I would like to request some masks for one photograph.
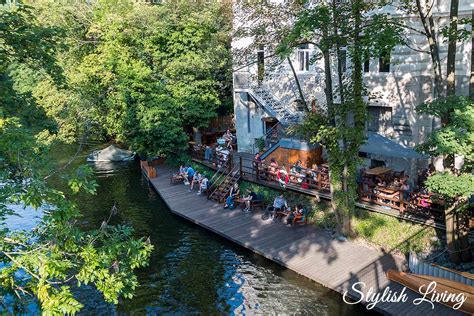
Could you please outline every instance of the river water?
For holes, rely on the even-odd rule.
[[[134,163],[94,164],[96,179],[99,185],[97,195],[91,197],[83,198],[80,204],[87,220],[87,225],[99,225],[108,214],[110,208],[115,203],[118,208],[118,214],[114,219],[115,223],[125,222],[133,226],[138,236],[149,236],[155,247],[149,267],[138,271],[140,285],[133,299],[121,301],[118,306],[113,308],[113,312],[138,315],[147,314],[203,314],[207,315],[224,314],[301,314],[324,315],[350,315],[367,314],[363,307],[344,304],[340,295],[325,288],[297,274],[199,227],[171,213],[161,199],[142,176],[138,164]],[[84,310],[107,313],[112,312],[110,305],[101,304],[99,299],[94,299]]]
[[[91,289],[81,289],[75,293],[85,306],[80,313],[86,315],[220,315],[289,314],[296,315],[368,315],[364,307],[345,304],[339,294],[329,290],[324,287],[216,235],[171,213],[161,199],[142,176],[137,162],[127,163],[102,163],[92,165],[98,185],[97,195],[80,195],[78,203],[84,214],[81,224],[85,227],[98,227],[104,219],[108,217],[110,208],[115,204],[119,212],[112,220],[111,224],[126,223],[134,227],[137,236],[149,236],[156,249],[152,253],[149,266],[138,271],[140,285],[137,289],[134,298],[130,300],[121,300],[117,306],[105,303],[99,294]],[[38,309],[35,303],[29,307],[30,312]]]

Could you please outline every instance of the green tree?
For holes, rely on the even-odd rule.
[[[468,263],[472,260],[469,241],[469,218],[468,199],[473,193],[474,176],[472,172],[474,157],[474,104],[472,99],[466,97],[451,96],[443,98],[439,98],[429,103],[422,104],[416,108],[419,113],[432,115],[441,119],[443,125],[434,131],[425,143],[419,146],[419,150],[433,156],[443,156],[445,171],[436,173],[428,178],[426,185],[429,190],[442,196],[447,204],[445,208],[445,218],[447,245],[451,261],[458,263],[462,260]],[[459,171],[455,167],[455,155],[464,157],[464,165]]]
[[[205,127],[218,110],[224,111],[231,104],[230,41],[229,33],[231,26],[230,7],[224,3],[211,3],[190,1],[168,2],[154,6],[123,0],[95,2],[85,9],[79,4],[56,6],[54,14],[42,10],[41,20],[47,24],[60,25],[67,31],[63,43],[65,47],[58,56],[67,78],[65,85],[54,87],[49,79],[36,88],[36,100],[57,123],[68,127],[61,130],[79,134],[87,130],[91,133],[127,144],[134,150],[151,155],[183,154],[187,148],[187,133],[195,128]],[[38,6],[47,6],[48,2],[39,2]],[[69,118],[60,114],[70,114]]]
[[[363,59],[378,56],[390,51],[400,40],[400,29],[389,22],[391,18],[385,14],[366,14],[378,5],[359,1],[353,1],[349,3],[318,4],[314,7],[303,10],[296,20],[292,32],[287,36],[280,49],[283,53],[291,52],[297,43],[305,42],[312,43],[320,49],[324,61],[325,81],[325,90],[327,110],[307,115],[304,122],[295,128],[297,132],[305,134],[311,142],[320,143],[327,149],[330,172],[332,207],[335,213],[339,232],[349,235],[353,234],[351,220],[357,196],[356,173],[359,149],[365,140],[365,126],[367,115],[366,93],[362,76]],[[342,73],[340,49],[345,45],[351,62],[349,76]],[[338,86],[334,87],[332,80],[333,74],[333,61],[337,61]],[[342,19],[345,24],[339,24]]]
[[[55,57],[59,49],[57,36],[61,30],[42,25],[35,17],[34,8],[23,6],[0,9],[0,87],[8,87],[8,94],[0,95],[0,195],[0,261],[2,265],[0,272],[0,292],[1,302],[7,296],[15,296],[20,304],[32,297],[38,300],[44,313],[51,314],[75,314],[83,305],[74,297],[71,289],[85,284],[92,285],[103,294],[105,301],[116,303],[120,297],[131,298],[138,282],[133,270],[146,265],[153,247],[148,241],[134,238],[132,228],[124,226],[111,226],[107,223],[117,210],[113,206],[109,216],[98,229],[85,231],[76,225],[81,215],[80,209],[73,202],[74,196],[80,192],[95,193],[96,184],[91,178],[92,171],[85,166],[69,174],[53,169],[48,149],[56,138],[50,134],[51,130],[42,130],[54,122],[47,119],[48,115],[38,106],[33,96],[36,85],[46,79],[51,80],[51,87],[61,87],[62,77],[61,67],[56,62]],[[10,231],[4,222],[6,215],[22,215],[14,205],[44,210],[41,222],[32,231]],[[69,190],[63,193],[50,187],[48,180],[52,175],[59,176],[69,185]],[[30,113],[38,113],[38,118],[32,118]]]

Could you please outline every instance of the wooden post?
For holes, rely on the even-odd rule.
[[[399,195],[400,207],[400,211],[401,213],[404,212],[405,208],[405,204],[404,204],[405,202],[403,196],[402,191],[399,191]]]
[[[240,178],[244,177],[243,176],[242,165],[243,167],[243,160],[242,156],[239,156],[239,168]]]

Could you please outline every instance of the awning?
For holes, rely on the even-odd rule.
[[[364,145],[362,145],[359,151],[361,152],[398,158],[413,159],[425,158],[427,157],[412,149],[399,144],[383,136],[376,133],[369,133],[367,141]]]

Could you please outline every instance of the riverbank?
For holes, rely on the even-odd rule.
[[[306,277],[342,294],[346,292],[355,300],[361,296],[351,287],[358,282],[364,282],[367,289],[372,288],[378,292],[382,292],[389,285],[391,290],[401,291],[401,286],[388,281],[385,274],[388,269],[403,270],[406,263],[402,257],[390,252],[384,252],[349,241],[340,241],[332,238],[325,231],[309,225],[299,227],[289,228],[279,223],[274,223],[270,221],[263,221],[259,213],[245,214],[238,210],[223,210],[222,206],[203,197],[188,192],[188,187],[181,185],[172,185],[169,180],[174,169],[160,164],[157,168],[157,178],[151,179],[151,184],[168,206],[171,212],[182,217],[284,266]],[[429,304],[423,304],[416,306],[409,303],[379,303],[375,308],[382,313],[408,315],[433,313]],[[434,312],[439,315],[453,314],[453,310],[437,304]],[[408,291],[408,302],[417,297],[416,293]]]

